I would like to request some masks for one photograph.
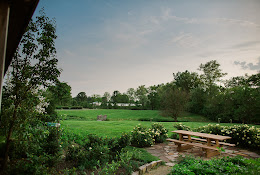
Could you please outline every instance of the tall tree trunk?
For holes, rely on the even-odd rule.
[[[17,111],[18,105],[15,105],[15,107],[11,123],[10,124],[8,134],[6,139],[6,143],[5,150],[4,158],[2,166],[2,171],[4,172],[7,166],[8,159],[8,155],[10,147],[11,139],[13,131],[13,129],[17,116]]]

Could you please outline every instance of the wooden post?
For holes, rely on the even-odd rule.
[[[183,136],[180,132],[179,134],[179,140],[182,141],[183,141]]]
[[[2,91],[3,80],[4,76],[5,62],[6,53],[7,43],[8,29],[9,21],[10,7],[8,3],[8,0],[2,0],[4,1],[0,1],[0,113],[1,111]]]

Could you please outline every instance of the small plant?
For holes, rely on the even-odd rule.
[[[178,124],[174,124],[173,127],[177,128],[179,130],[185,130],[190,131],[191,130],[190,127],[187,126],[182,124],[183,123],[176,123]]]
[[[136,126],[131,133],[132,138],[131,141],[131,145],[134,146],[142,148],[143,147],[148,147],[154,144],[154,139],[152,137],[151,133],[148,129],[144,127],[139,124],[139,125]]]
[[[154,123],[153,125],[152,123],[152,126],[150,130],[152,136],[156,143],[161,143],[165,141],[168,136],[167,131],[168,133],[168,131],[163,125],[158,123]]]
[[[259,172],[259,161],[260,159],[252,160],[254,159],[247,159],[240,156],[236,156],[238,157],[229,158],[231,157],[226,157],[219,159],[213,159],[206,161],[199,159],[191,157],[186,157],[181,159],[179,163],[174,166],[173,166],[172,170],[170,174],[186,175],[187,174],[193,175],[198,174],[258,174]]]

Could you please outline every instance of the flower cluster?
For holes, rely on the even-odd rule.
[[[182,124],[183,123],[177,123],[172,126],[179,130],[185,130],[190,131],[191,130],[190,127],[187,126]]]
[[[131,133],[132,138],[131,139],[131,143],[133,146],[140,147],[148,147],[154,144],[155,143],[160,143],[164,141],[168,136],[167,132],[169,131],[162,125],[158,123],[154,123],[152,126],[152,128],[146,128],[140,125],[140,124],[135,127]]]
[[[229,136],[233,138],[229,141],[239,146],[246,147],[254,148],[259,149],[260,147],[260,128],[256,128],[255,126],[242,125],[225,126],[221,126],[218,124],[215,125],[209,124],[207,126],[199,127],[196,131],[207,133],[210,133],[220,135]]]
[[[164,125],[158,123],[154,123],[153,125],[152,123],[152,128],[148,130],[152,133],[151,134],[153,137],[156,143],[163,143],[166,139],[168,136],[167,132],[169,131],[163,126]]]
[[[48,107],[49,103],[47,102],[46,98],[40,95],[38,95],[39,102],[37,106],[35,107],[35,111],[39,113],[45,113],[45,108]]]
[[[132,137],[131,141],[131,145],[138,147],[148,147],[154,144],[154,140],[155,141],[152,136],[150,130],[144,127],[140,124],[136,126],[131,133]]]

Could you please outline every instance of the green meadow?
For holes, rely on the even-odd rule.
[[[165,117],[161,116],[160,111],[154,110],[130,110],[108,109],[92,109],[90,110],[86,109],[81,110],[57,110],[58,114],[62,116],[61,126],[74,133],[83,134],[95,134],[99,136],[108,137],[115,137],[119,136],[123,133],[132,131],[132,130],[136,125],[140,124],[143,126],[149,127],[153,123],[160,121],[168,121],[173,120],[169,117]],[[209,123],[214,124],[214,123],[202,116],[196,115],[189,113],[183,113],[181,117],[177,120],[188,126],[192,128],[197,128],[209,124]],[[177,122],[157,122],[162,124],[169,130],[168,134],[172,134],[170,131],[176,130],[173,126]],[[108,121],[96,121],[98,115],[107,115]],[[233,123],[220,123],[220,125],[227,126],[234,125]],[[259,125],[255,125],[256,127],[260,127]],[[139,121],[144,120],[146,121]]]

